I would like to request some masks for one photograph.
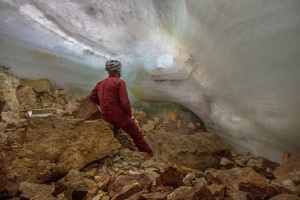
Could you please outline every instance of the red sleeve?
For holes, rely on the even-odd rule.
[[[89,96],[90,101],[98,105],[100,105],[100,102],[98,96],[98,94],[97,87],[98,83],[93,90],[91,92]]]
[[[120,101],[120,105],[121,107],[128,116],[130,117],[132,116],[130,100],[129,100],[127,91],[125,82],[122,80],[118,85]]]

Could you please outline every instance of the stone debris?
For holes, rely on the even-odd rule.
[[[240,154],[229,149],[228,145],[215,134],[203,131],[204,127],[201,122],[185,122],[182,114],[178,111],[169,111],[166,115],[154,116],[150,119],[144,112],[133,108],[133,115],[136,122],[143,129],[147,140],[155,152],[156,156],[152,157],[131,147],[133,141],[122,131],[115,137],[111,126],[101,119],[101,115],[97,107],[89,102],[88,98],[72,98],[66,89],[61,88],[55,89],[48,79],[32,80],[20,80],[8,72],[6,68],[0,67],[0,160],[0,199],[61,200],[77,199],[81,200],[187,200],[201,199],[205,200],[258,199],[285,200],[300,200],[300,155],[291,155],[285,152],[284,162],[280,164],[261,157],[257,157],[250,154]],[[29,117],[27,111],[31,109],[41,109],[46,108],[55,110],[52,116],[45,117]]]

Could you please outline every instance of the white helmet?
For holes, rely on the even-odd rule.
[[[116,69],[118,69],[122,68],[122,65],[120,61],[114,60],[109,60],[106,62],[105,69],[106,71],[110,72]]]

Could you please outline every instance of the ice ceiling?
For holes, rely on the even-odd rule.
[[[10,67],[12,72],[21,77],[34,78],[47,77],[57,85],[62,85],[88,93],[99,79],[107,77],[102,66],[107,59],[120,59],[123,63],[123,76],[131,92],[141,100],[177,102],[193,111],[204,121],[208,130],[217,133],[236,149],[267,157],[279,161],[284,150],[293,153],[300,153],[300,0],[191,0],[105,0],[64,0],[0,0],[0,64]]]

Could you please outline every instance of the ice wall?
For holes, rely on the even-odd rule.
[[[0,0],[0,63],[10,67],[13,72],[20,76],[31,78],[48,77],[57,84],[88,92],[99,79],[106,76],[102,66],[107,59],[120,59],[123,63],[123,77],[132,93],[141,100],[150,101],[167,101],[180,103],[196,113],[205,123],[208,130],[216,132],[238,150],[247,151],[279,161],[284,150],[293,153],[300,152],[300,21],[300,0],[294,0],[227,0],[223,1],[211,0],[151,0],[124,0],[104,1],[88,0],[84,1],[68,0],[62,2],[57,0],[46,1],[38,0]]]

